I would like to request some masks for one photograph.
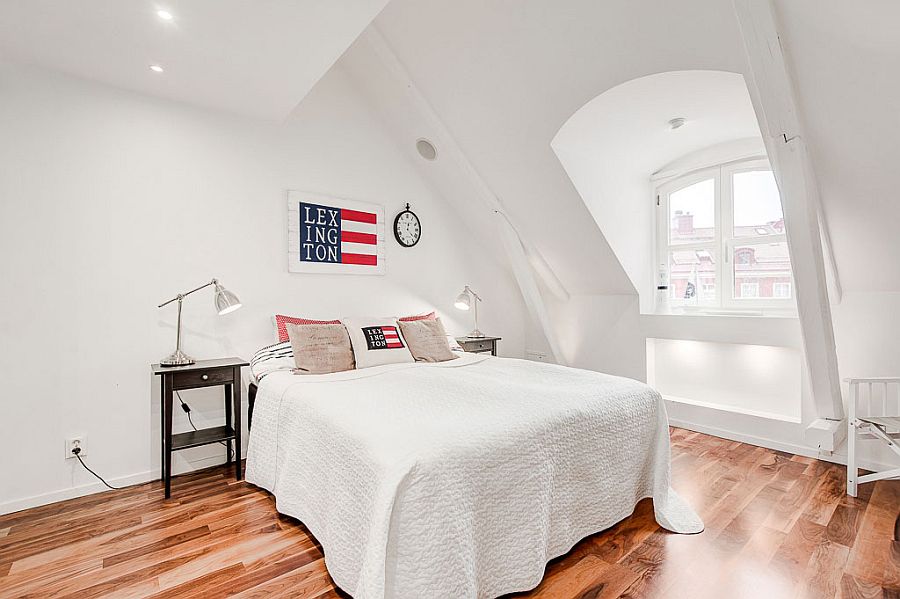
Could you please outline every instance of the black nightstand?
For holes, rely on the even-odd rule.
[[[475,353],[490,353],[495,357],[497,354],[497,345],[501,338],[487,336],[485,337],[460,337],[456,339],[459,344],[466,352]]]
[[[161,452],[162,479],[165,483],[165,497],[170,498],[171,480],[171,458],[174,451],[223,441],[234,451],[236,479],[242,479],[241,459],[241,367],[249,365],[246,361],[235,357],[210,360],[201,360],[188,366],[165,367],[156,364],[152,365],[153,375],[161,375],[161,429],[162,433]],[[200,388],[219,385],[224,386],[225,409],[225,426],[215,427],[172,435],[173,397],[174,391]]]

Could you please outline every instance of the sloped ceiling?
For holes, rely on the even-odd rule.
[[[557,4],[538,0],[485,2],[478,0],[393,0],[374,22],[465,153],[497,195],[529,241],[535,245],[571,293],[634,294],[635,290],[549,144],[563,123],[579,108],[602,92],[628,80],[663,71],[703,69],[743,72],[743,50],[731,2],[692,0],[679,3],[577,0]]]
[[[388,0],[264,0],[251,2],[246,0],[4,0],[0,5],[0,52],[20,61],[59,70],[88,79],[139,92],[264,119],[283,120],[386,4]],[[163,21],[155,13],[162,8],[175,15],[172,21]],[[154,73],[148,68],[152,63],[164,66],[164,73]]]
[[[900,75],[900,35],[896,29],[900,19],[900,4],[894,0],[871,0],[864,2],[849,2],[838,0],[779,0],[775,5],[782,33],[782,43],[794,80],[800,112],[816,172],[842,286],[849,292],[900,291],[900,196],[897,173],[900,156]]]

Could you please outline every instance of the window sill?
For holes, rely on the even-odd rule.
[[[737,310],[739,309],[732,310],[720,308],[674,308],[668,312],[651,312],[647,315],[654,316],[677,317],[706,317],[749,318],[784,319],[791,319],[795,320],[799,318],[797,312],[793,310],[767,310],[761,309],[757,310],[749,309]]]
[[[801,348],[802,342],[799,320],[795,317],[777,316],[726,316],[697,313],[690,314],[646,314],[641,317],[642,334],[649,339],[666,339],[704,341],[723,343]]]

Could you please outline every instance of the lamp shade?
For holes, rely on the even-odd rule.
[[[469,293],[465,290],[456,297],[455,304],[454,304],[457,309],[464,310],[466,311],[470,309],[471,303],[471,299]]]
[[[236,295],[226,289],[221,285],[216,282],[215,289],[215,295],[214,299],[217,311],[219,315],[227,314],[241,308],[242,304]]]

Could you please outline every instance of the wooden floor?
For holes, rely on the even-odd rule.
[[[654,523],[650,501],[640,503],[634,515],[613,528],[583,540],[569,554],[551,562],[539,588],[514,597],[577,598],[656,597],[669,599],[816,598],[834,597],[900,599],[900,480],[862,486],[860,499],[845,497],[843,467],[673,428],[673,485],[698,510],[707,525],[704,534],[689,536],[666,533]],[[348,597],[334,588],[324,565],[321,548],[300,522],[276,514],[270,495],[245,483],[236,483],[224,466],[176,478],[168,502],[159,482],[72,500],[0,517],[0,597],[223,597]]]

